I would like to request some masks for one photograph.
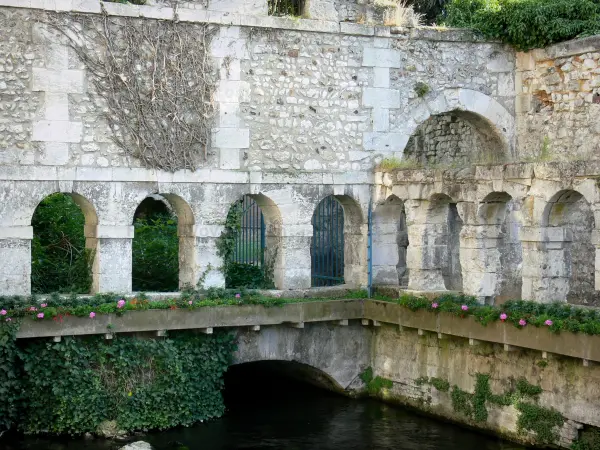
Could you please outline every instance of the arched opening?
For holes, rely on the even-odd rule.
[[[311,286],[315,287],[330,286],[344,284],[345,256],[345,246],[344,233],[345,223],[344,210],[341,203],[333,196],[328,196],[319,203],[313,214],[312,220],[313,234],[311,244]]]
[[[406,261],[408,244],[409,245],[404,204],[398,197],[392,195],[374,209],[373,214],[373,284],[378,285],[391,285],[408,286],[408,270]]]
[[[436,194],[431,197],[427,214],[427,220],[426,231],[423,236],[425,249],[423,257],[429,260],[424,262],[424,266],[440,269],[445,289],[449,290],[462,291],[463,286],[462,279],[462,270],[460,260],[460,236],[463,224],[456,205],[449,196],[442,194]]]
[[[507,157],[502,140],[489,122],[482,117],[474,113],[465,111],[452,111],[438,115],[433,115],[419,126],[410,138],[404,151],[404,159],[412,161],[421,166],[433,165],[466,166],[476,163],[499,163],[505,161]]]
[[[227,288],[255,288],[268,289],[274,287],[274,281],[281,222],[278,210],[272,201],[263,195],[245,195],[230,207],[226,221],[226,235],[219,240],[219,250],[224,261],[225,273],[225,284]],[[262,211],[264,206],[266,214]]]
[[[547,227],[546,232],[547,241],[545,250],[547,263],[546,274],[553,288],[549,294],[556,296],[550,300],[565,301],[575,304],[597,304],[599,297],[595,290],[595,248],[592,242],[592,231],[595,227],[594,215],[589,204],[580,192],[572,190],[563,190],[554,195],[548,203],[544,212],[543,226]]]
[[[97,271],[95,260],[97,244],[96,229],[98,221],[95,209],[89,201],[77,194],[54,193],[42,200],[36,208],[32,217],[33,236],[31,255],[32,266],[31,273],[32,293],[45,294],[56,292],[86,294],[94,291],[94,275]]]
[[[482,264],[482,268],[487,271],[490,277],[484,277],[483,281],[486,285],[484,289],[485,302],[489,304],[501,304],[508,300],[520,298],[522,289],[522,262],[523,258],[521,242],[519,238],[520,221],[518,217],[519,206],[507,192],[494,192],[487,195],[478,206],[478,219],[480,227],[478,239],[481,244],[477,246],[483,254],[479,260]]]
[[[163,292],[171,292],[195,285],[195,252],[194,218],[190,207],[182,198],[174,194],[154,194],[145,198],[138,206],[134,214],[133,224],[135,232],[132,247],[132,287],[134,291]]]

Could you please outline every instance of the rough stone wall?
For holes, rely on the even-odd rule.
[[[502,144],[486,124],[482,123],[467,115],[455,112],[437,116],[433,116],[423,123],[411,137],[404,152],[405,158],[419,163],[424,166],[437,164],[462,166],[471,164],[476,161],[484,162],[504,159]]]
[[[557,410],[568,420],[558,432],[560,446],[568,448],[577,436],[582,422],[594,426],[600,426],[599,404],[594,400],[600,395],[600,366],[583,367],[581,360],[551,356],[542,364],[541,353],[524,349],[507,352],[499,345],[481,343],[471,346],[469,340],[446,336],[442,340],[432,333],[418,334],[416,329],[398,330],[397,326],[384,325],[375,329],[373,340],[373,368],[375,374],[393,381],[393,388],[381,395],[387,400],[415,407],[440,417],[466,423],[521,440],[532,439],[526,434],[519,434],[517,427],[519,413],[514,406],[500,407],[487,402],[488,417],[485,423],[471,421],[454,409],[450,391],[445,392],[419,380],[425,378],[438,378],[469,393],[474,393],[477,373],[489,375],[492,393],[499,395],[515,388],[516,379],[523,377],[531,384],[542,387],[542,392],[539,397],[540,406]]]
[[[517,71],[518,89],[518,140],[522,156],[527,158],[551,160],[567,160],[596,158],[599,146],[600,127],[597,118],[600,113],[600,41],[597,36],[557,45],[544,50],[538,50],[525,54],[519,54]]]
[[[365,11],[364,4],[356,0],[335,0],[334,3],[335,10],[338,12],[338,20],[341,22],[360,22],[361,20],[365,21]]]

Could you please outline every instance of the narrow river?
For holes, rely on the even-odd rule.
[[[418,415],[411,411],[370,400],[353,400],[291,380],[276,373],[261,371],[258,365],[252,370],[231,370],[226,379],[226,394],[227,414],[221,419],[191,427],[137,436],[134,440],[144,440],[151,443],[156,450],[256,450],[260,449],[311,450],[385,450],[390,449],[415,450],[516,450],[524,447]],[[126,444],[100,440],[52,440],[29,437],[0,441],[0,448],[6,450],[115,450]]]

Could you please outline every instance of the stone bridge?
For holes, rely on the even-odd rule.
[[[465,319],[449,314],[421,311],[413,312],[397,304],[367,300],[338,300],[294,303],[268,308],[252,305],[208,307],[193,309],[130,311],[122,315],[100,314],[92,320],[86,317],[65,317],[62,322],[24,320],[18,333],[18,339],[38,338],[59,340],[64,336],[100,334],[111,340],[115,334],[134,333],[144,337],[161,336],[185,329],[211,334],[220,330],[236,334],[237,346],[233,364],[274,361],[283,374],[296,377],[348,395],[360,394],[365,388],[360,376],[370,366],[375,375],[391,381],[393,387],[373,393],[389,401],[413,406],[425,412],[499,433],[518,441],[526,441],[532,437],[517,433],[518,412],[513,406],[503,407],[488,405],[489,417],[485,423],[472,422],[453,409],[450,391],[437,389],[422,381],[433,377],[469,392],[474,392],[477,373],[489,374],[491,390],[499,394],[513,387],[516,377],[524,377],[530,383],[542,388],[538,404],[556,409],[567,419],[561,429],[558,444],[568,448],[582,424],[600,426],[598,398],[600,384],[589,381],[600,379],[600,337],[563,332],[559,335],[531,326],[521,329],[499,322],[482,326],[471,317]]]

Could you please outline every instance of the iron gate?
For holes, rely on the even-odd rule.
[[[246,195],[241,201],[241,227],[236,237],[233,255],[233,262],[258,266],[264,266],[264,256],[266,243],[265,234],[265,223],[263,214],[260,208],[252,198]]]
[[[330,286],[344,284],[344,213],[341,204],[332,195],[322,200],[315,211],[312,219],[313,233],[311,249],[311,274],[313,287]]]

